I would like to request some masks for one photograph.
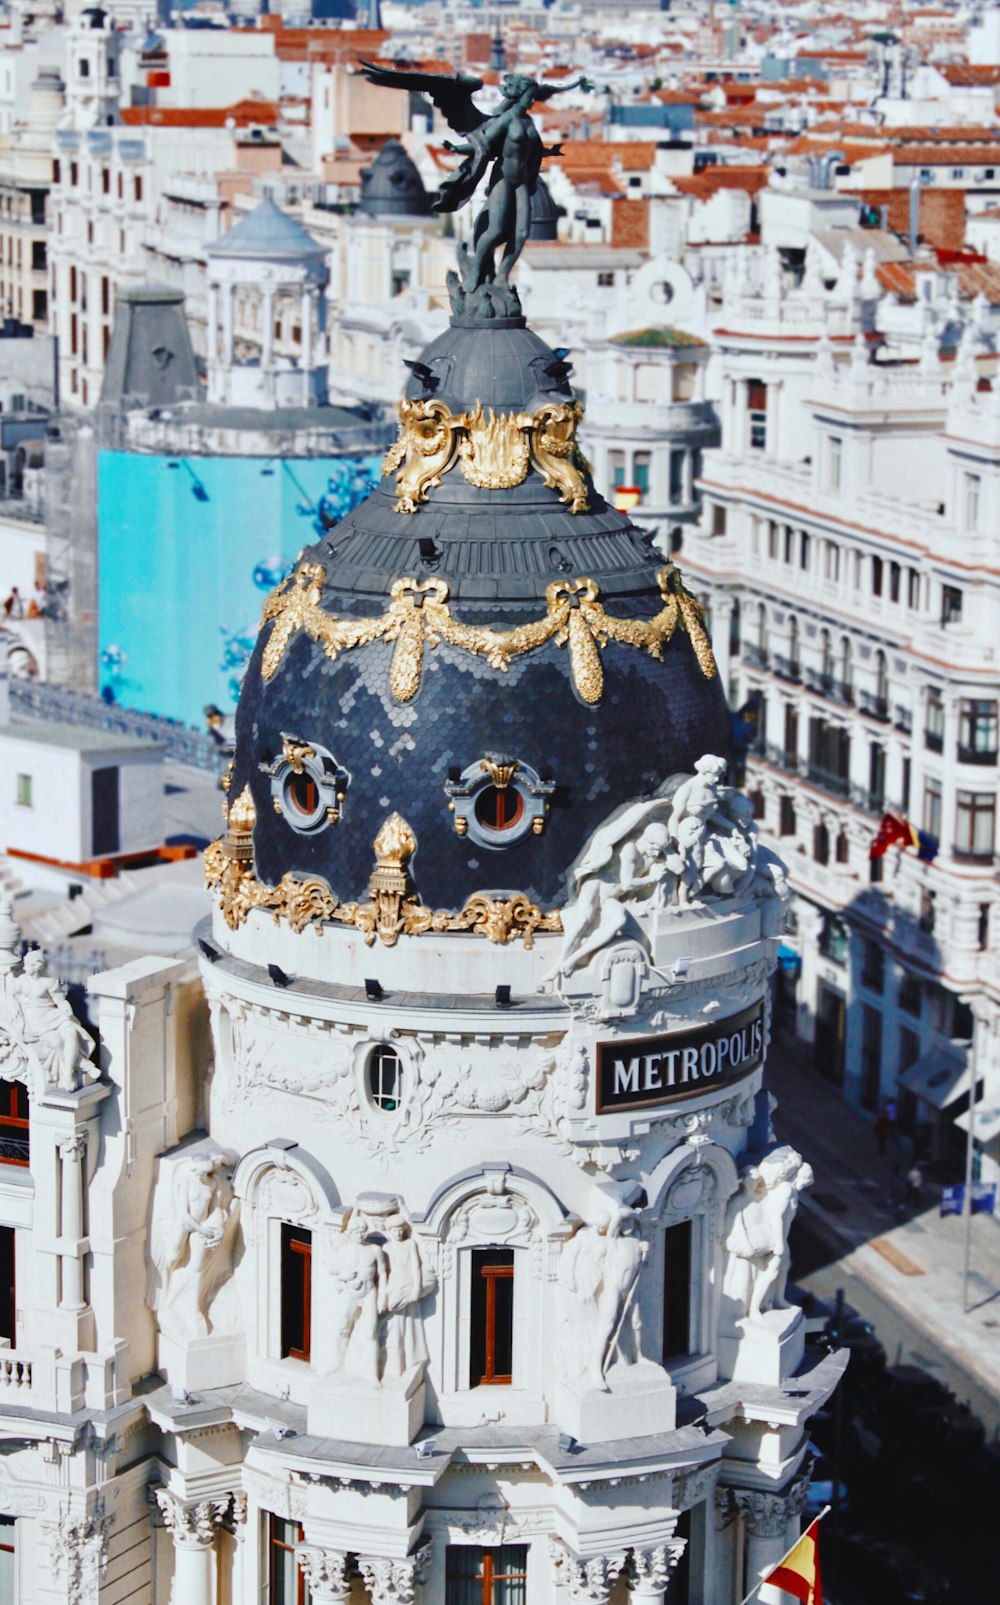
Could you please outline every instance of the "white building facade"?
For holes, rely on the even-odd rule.
[[[734,700],[756,719],[745,775],[764,835],[786,857],[795,898],[787,947],[789,1024],[815,1049],[816,1061],[854,1103],[871,1112],[898,1098],[904,1126],[938,1157],[960,1158],[973,1062],[982,1104],[995,1105],[998,1008],[996,860],[997,718],[1000,684],[993,512],[998,442],[995,380],[976,372],[976,325],[970,320],[956,360],[941,364],[933,319],[945,310],[894,307],[850,250],[831,293],[809,266],[798,290],[784,283],[773,261],[758,291],[730,279],[719,322],[722,448],[706,462],[701,537],[689,560],[712,610],[713,640]],[[901,815],[938,844],[933,863],[897,845],[873,864],[868,853],[885,812]],[[903,362],[873,331],[906,318],[911,325]],[[980,1158],[985,1178],[996,1168],[995,1133],[988,1131]]]

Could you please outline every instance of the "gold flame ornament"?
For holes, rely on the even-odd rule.
[[[336,922],[358,929],[369,947],[378,939],[386,946],[394,946],[401,935],[418,936],[428,932],[469,931],[484,935],[490,942],[505,944],[520,937],[530,949],[535,932],[562,932],[560,911],[543,912],[522,892],[505,899],[475,893],[458,912],[430,910],[422,905],[412,883],[408,866],[418,844],[411,828],[398,812],[387,817],[373,844],[376,862],[370,881],[368,903],[341,903],[325,882],[316,877],[300,881],[287,872],[276,887],[269,887],[256,880],[250,859],[232,856],[227,847],[228,838],[211,843],[204,854],[205,883],[217,892],[224,919],[231,930],[237,930],[255,909],[270,913],[276,924],[283,918],[297,934],[308,926]]]
[[[662,607],[653,617],[616,618],[604,609],[597,584],[590,578],[554,582],[545,589],[546,613],[537,620],[505,630],[462,623],[451,614],[447,581],[436,577],[422,582],[410,577],[393,582],[388,610],[377,618],[340,618],[325,611],[320,604],[322,568],[304,563],[266,601],[261,624],[274,623],[260,660],[263,680],[273,677],[294,634],[303,629],[333,662],[341,651],[379,640],[396,642],[390,669],[390,689],[395,700],[406,704],[420,691],[425,650],[443,642],[484,658],[503,673],[512,660],[551,642],[558,646],[568,645],[574,685],[584,703],[600,702],[604,681],[601,652],[610,641],[645,651],[658,661],[678,628],[689,637],[703,676],[711,680],[717,671],[700,604],[685,588],[679,572],[671,562],[656,575]]]

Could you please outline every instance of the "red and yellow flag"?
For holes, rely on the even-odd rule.
[[[804,1605],[823,1605],[818,1546],[818,1530],[819,1522],[817,1518],[805,1531],[795,1546],[766,1578],[767,1585],[780,1589]]]

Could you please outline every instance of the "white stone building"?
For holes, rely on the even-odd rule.
[[[97,1058],[35,955],[21,956],[9,908],[0,911],[0,1069],[15,1088],[7,1121],[20,1163],[0,1163],[1,1288],[2,1553],[20,1604],[119,1603],[431,1605],[738,1605],[796,1539],[809,1472],[808,1422],[835,1388],[845,1358],[806,1347],[802,1311],[786,1305],[787,1234],[810,1170],[774,1137],[762,1072],[770,1027],[769,980],[782,930],[784,872],[757,839],[747,800],[723,783],[729,714],[696,602],[640,530],[600,499],[575,440],[580,411],[560,359],[514,315],[481,317],[471,293],[462,314],[420,356],[381,487],[313,544],[271,598],[240,697],[223,835],[205,859],[217,906],[195,962],[138,959],[89,982]]]
[[[905,1129],[958,1162],[966,1137],[953,1123],[968,1105],[972,1063],[983,1108],[997,1106],[998,1009],[996,844],[1000,599],[996,583],[997,393],[991,358],[977,370],[976,307],[965,306],[966,330],[955,361],[939,362],[939,340],[956,339],[953,298],[901,308],[848,249],[834,290],[825,291],[810,248],[803,285],[792,289],[772,256],[759,291],[731,277],[718,323],[722,448],[705,464],[702,535],[687,560],[712,611],[713,641],[735,706],[759,698],[758,722],[745,776],[764,835],[786,857],[795,898],[787,962],[795,1029],[848,1098],[869,1111],[897,1098]],[[871,865],[869,850],[884,811],[901,814],[940,845],[933,864],[897,847]],[[996,1116],[982,1134],[984,1176],[996,1169]],[[896,327],[908,338],[883,344],[876,330]]]

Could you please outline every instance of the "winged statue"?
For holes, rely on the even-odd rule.
[[[488,114],[475,105],[473,97],[485,84],[473,75],[430,73],[361,61],[362,70],[372,84],[422,93],[433,102],[455,133],[466,136],[462,143],[445,142],[445,148],[464,157],[457,170],[443,181],[433,209],[453,213],[470,200],[490,167],[486,202],[475,220],[471,249],[463,243],[459,248],[459,275],[455,311],[469,310],[469,296],[478,310],[491,310],[494,315],[504,315],[516,295],[509,283],[509,275],[526,242],[530,225],[531,204],[544,158],[559,154],[560,146],[545,147],[529,111],[532,105],[565,91],[594,87],[583,77],[566,84],[545,84],[523,75],[505,74],[500,83],[502,103],[496,111]]]

